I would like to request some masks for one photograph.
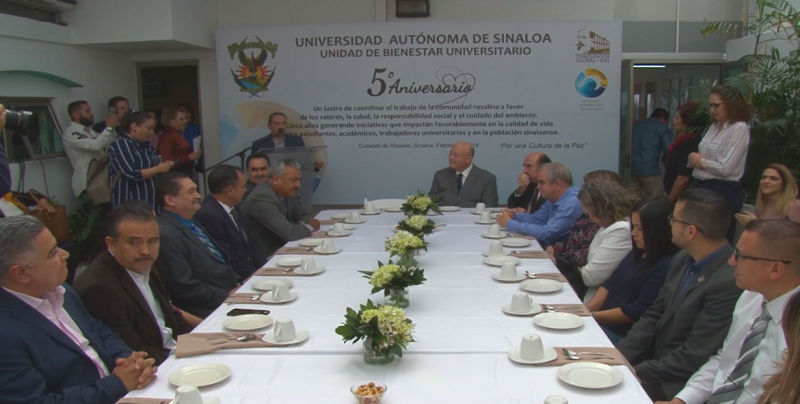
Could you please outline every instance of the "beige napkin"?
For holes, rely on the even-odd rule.
[[[622,353],[615,348],[593,347],[565,347],[575,352],[594,352],[607,353],[612,355],[611,357],[594,355],[576,355],[581,358],[578,360],[567,359],[567,355],[563,352],[562,347],[554,347],[558,357],[552,361],[533,366],[561,366],[572,363],[579,362],[594,362],[604,364],[611,366],[627,366],[635,373],[632,367]],[[600,359],[602,358],[610,358],[608,359]]]
[[[313,251],[316,246],[312,247],[290,246],[285,246],[276,251],[273,255],[324,255]]]
[[[545,251],[527,250],[523,250],[515,253],[510,254],[510,256],[515,257],[522,259],[550,259],[549,255]]]
[[[345,237],[349,236],[347,234],[341,235],[331,235],[327,233],[329,232],[323,231],[315,231],[317,232],[312,232],[310,238],[338,238]]]
[[[194,333],[179,335],[175,352],[177,358],[189,357],[214,352],[221,349],[236,349],[266,347],[280,347],[280,345],[262,341],[264,334],[254,334],[256,338],[247,342],[242,342],[235,340],[238,337],[252,334],[247,332],[235,332],[231,333]],[[222,342],[225,341],[225,343],[214,345],[211,344]]]
[[[564,283],[568,282],[566,278],[560,273],[535,273],[537,274],[532,274],[537,278],[539,278],[553,280]]]
[[[123,398],[115,404],[169,404],[174,399],[167,399],[145,398]]]
[[[534,240],[535,242],[536,238],[535,237],[521,234],[514,233],[510,233],[509,236],[513,238],[516,238],[530,240]]]
[[[591,313],[585,305],[581,304],[547,304],[545,305],[553,307],[554,311],[556,312],[574,314],[578,316],[585,317],[590,317]],[[546,308],[542,306],[543,312],[546,312]]]
[[[234,293],[233,295],[228,297],[223,303],[232,304],[267,304],[271,305],[278,304],[283,304],[284,303],[265,302],[261,301],[260,299],[252,300],[252,296],[261,295],[257,293]],[[289,302],[284,302],[285,303]]]
[[[346,219],[327,219],[323,220],[319,220],[321,226],[322,225],[333,225],[340,222],[342,222]]]
[[[252,276],[302,276],[306,277],[319,275],[317,274],[307,274],[295,273],[295,270],[300,267],[286,268],[276,267],[265,267],[257,270]],[[287,269],[289,270],[287,273]]]

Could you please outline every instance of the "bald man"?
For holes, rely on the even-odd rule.
[[[508,198],[507,204],[509,209],[513,209],[517,213],[534,213],[543,205],[546,200],[542,198],[537,186],[539,168],[544,164],[552,162],[551,160],[545,153],[539,152],[532,152],[525,157],[523,164],[523,170],[517,179],[518,187]]]
[[[498,207],[497,183],[495,175],[472,164],[475,153],[473,146],[466,142],[457,142],[452,146],[449,156],[449,167],[440,170],[435,173],[429,195],[441,195],[439,206],[475,207],[477,203],[483,203],[488,207]]]

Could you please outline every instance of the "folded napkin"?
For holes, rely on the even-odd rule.
[[[594,362],[604,364],[611,366],[628,366],[633,373],[633,368],[621,352],[614,348],[592,347],[567,347],[565,348],[577,353],[582,352],[594,352],[611,354],[612,356],[587,355],[583,354],[576,355],[581,359],[577,360],[568,359],[562,347],[554,347],[557,354],[557,358],[549,362],[533,365],[536,366],[561,366],[572,363],[579,362]]]
[[[302,276],[306,277],[319,275],[317,274],[309,274],[295,273],[295,270],[300,267],[285,268],[277,267],[265,267],[257,270],[252,276]]]
[[[530,250],[524,250],[515,252],[509,255],[515,257],[522,259],[550,259],[549,255],[544,251]]]
[[[232,304],[273,304],[275,303],[266,303],[258,299],[253,300],[253,296],[260,295],[260,293],[234,293],[234,294],[225,299],[223,303]]]
[[[590,317],[591,313],[585,305],[581,304],[545,304],[548,306],[552,307],[555,312],[574,314],[578,316],[585,317]],[[546,308],[542,306],[543,312],[546,312]]]
[[[336,238],[347,237],[348,235],[349,234],[339,235],[331,235],[327,233],[329,232],[323,231],[315,231],[317,232],[312,232],[310,238]]]
[[[116,404],[170,404],[173,399],[167,399],[145,398],[123,398],[116,402]]]
[[[536,240],[536,238],[532,236],[514,233],[512,233],[511,232],[510,237],[515,238],[530,240]]]
[[[340,222],[342,222],[346,219],[327,219],[323,220],[319,220],[320,224],[323,225],[333,225]]]
[[[292,246],[285,246],[276,251],[273,255],[285,255],[289,254],[294,255],[324,255],[313,251],[317,246],[312,247]]]
[[[560,282],[566,283],[569,281],[560,273],[535,273],[537,274],[532,274],[537,278],[547,279],[554,280]]]
[[[282,346],[262,341],[264,334],[253,334],[257,337],[252,340],[246,342],[236,341],[237,337],[249,335],[253,333],[241,332],[236,332],[232,333],[194,333],[179,335],[175,352],[177,358],[189,357],[214,352],[221,349],[240,349],[247,348],[278,347]],[[218,344],[223,341],[224,343]],[[212,344],[217,343],[217,345]]]

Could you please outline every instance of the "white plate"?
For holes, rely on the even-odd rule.
[[[503,246],[516,248],[525,247],[532,245],[532,240],[523,239],[519,238],[505,238],[500,240],[500,241]]]
[[[324,271],[325,271],[325,266],[317,266],[315,271],[309,272],[304,271],[300,268],[294,269],[294,273],[298,274],[311,275],[320,273]]]
[[[461,210],[461,208],[457,206],[440,206],[440,210],[443,212],[457,212]]]
[[[341,234],[330,234],[331,229],[327,235],[334,237],[348,236],[353,234],[353,231],[351,230],[346,230]]]
[[[475,210],[473,210],[469,213],[476,215],[479,215],[483,213],[484,212],[479,212]],[[485,211],[487,211],[486,209]]]
[[[560,367],[557,372],[558,378],[564,382],[573,386],[589,389],[603,389],[615,386],[622,382],[623,376],[619,370],[611,366],[594,362],[575,362]]]
[[[584,324],[584,320],[579,316],[569,313],[551,313],[542,313],[533,318],[533,323],[541,327],[559,330],[565,330],[579,328]]]
[[[386,211],[387,212],[402,212],[402,207],[396,206],[393,206],[384,208],[382,209]]]
[[[352,220],[348,218],[344,220],[345,223],[354,224],[358,224],[365,223],[366,221],[366,220],[362,218],[362,220],[358,221],[350,221]]]
[[[487,234],[489,233],[487,232],[481,234],[482,237],[492,239],[503,239],[509,236],[507,235],[509,234],[502,232],[500,234],[500,235],[495,236]]]
[[[303,259],[295,257],[290,257],[292,258],[287,258],[279,259],[276,263],[276,265],[283,267],[293,267],[300,266]]]
[[[381,213],[381,209],[377,209],[371,213],[367,213],[364,209],[361,209],[360,213],[363,215],[377,215]]]
[[[339,214],[335,214],[330,217],[333,219],[338,220],[345,219],[349,218],[349,213],[343,213]]]
[[[563,288],[563,283],[561,282],[549,279],[532,279],[525,281],[520,284],[521,289],[529,292],[538,293],[550,293],[562,290]]]
[[[223,322],[223,326],[228,329],[235,331],[251,331],[267,327],[273,323],[273,318],[269,316],[260,314],[246,314],[237,316],[229,317]]]
[[[299,241],[298,240],[298,245],[301,246],[306,247],[319,246],[323,242],[323,238],[319,238],[315,239],[310,238],[308,239],[303,239]]]
[[[230,377],[232,371],[229,367],[222,364],[209,363],[207,364],[198,364],[184,367],[170,374],[169,378],[169,382],[176,386],[191,386],[202,387],[212,385],[220,382]]]
[[[515,312],[510,309],[511,304],[507,302],[502,308],[502,312],[512,315],[527,316],[539,313],[543,310],[540,304],[534,303],[531,304],[531,309],[526,312]]]
[[[511,279],[501,278],[500,279],[499,274],[492,274],[492,278],[499,281],[504,282],[515,282],[523,280],[527,277],[523,274],[517,273],[517,278]]]
[[[299,343],[305,341],[309,336],[309,332],[306,330],[297,330],[296,333],[296,339],[289,341],[276,341],[274,338],[274,333],[272,332],[266,333],[262,339],[262,341],[278,345],[291,345]]]
[[[508,256],[490,256],[492,257],[486,257],[483,262],[488,265],[500,267],[503,263],[510,262],[516,264],[514,265],[519,265],[521,262],[519,258]]]
[[[480,224],[489,225],[497,223],[497,220],[495,219],[491,219],[487,222],[481,221],[480,219],[476,219],[475,222],[476,224]]]
[[[343,223],[343,228],[346,230],[352,230],[356,229],[356,226],[352,224]],[[332,230],[332,227],[331,228]]]
[[[283,303],[290,302],[296,300],[298,296],[296,292],[290,292],[289,298],[284,300],[273,300],[273,296],[272,292],[267,292],[263,294],[262,294],[259,300],[265,303]]]
[[[504,250],[502,254],[496,256],[507,256],[511,254],[511,252],[510,251],[506,251]],[[482,254],[483,256],[488,257],[490,256],[488,251],[483,251]]]
[[[336,246],[335,250],[330,252],[329,252],[322,250],[322,246],[321,245],[316,247],[313,251],[319,254],[323,254],[327,255],[334,254],[338,253],[342,251],[342,247],[338,246]]]
[[[263,279],[265,280],[256,281],[251,285],[254,289],[262,291],[272,291],[274,284],[284,284],[288,287],[293,287],[293,281],[288,279]]]
[[[517,363],[524,364],[539,364],[546,363],[552,361],[556,359],[558,355],[555,349],[551,347],[546,347],[543,352],[544,354],[542,358],[537,360],[528,360],[524,359],[519,356],[519,348],[512,348],[508,351],[508,355],[511,360]]]

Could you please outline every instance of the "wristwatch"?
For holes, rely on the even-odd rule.
[[[107,126],[105,129],[105,130],[110,131],[114,131],[114,128],[110,126]]]

